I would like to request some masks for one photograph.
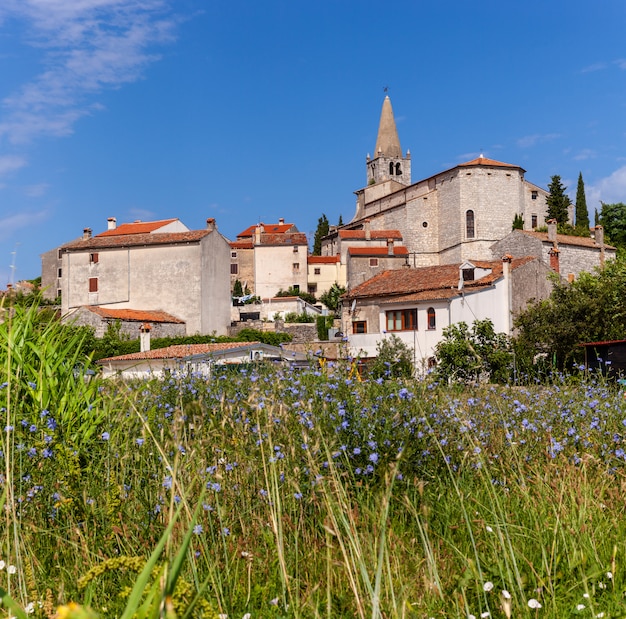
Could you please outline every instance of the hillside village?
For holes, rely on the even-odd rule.
[[[374,152],[366,157],[366,186],[356,191],[356,211],[350,222],[332,228],[322,240],[320,255],[311,255],[308,240],[293,221],[250,224],[231,241],[220,233],[217,220],[208,217],[204,230],[191,230],[176,217],[160,221],[119,223],[112,215],[101,233],[84,228],[82,235],[42,255],[42,288],[47,299],[60,298],[63,319],[91,326],[101,336],[112,321],[120,321],[123,331],[137,339],[141,329],[159,337],[200,334],[224,335],[243,321],[260,320],[266,327],[289,312],[317,315],[329,313],[320,303],[309,303],[296,296],[277,296],[278,292],[309,293],[318,299],[334,285],[344,288],[335,330],[346,339],[349,354],[374,357],[379,343],[391,333],[401,338],[413,352],[416,367],[428,368],[435,363],[434,350],[448,324],[490,319],[498,332],[512,334],[513,318],[531,299],[547,298],[551,291],[550,272],[572,282],[582,271],[590,271],[615,256],[615,248],[605,244],[601,225],[594,228],[591,237],[558,235],[555,221],[546,221],[548,192],[527,180],[524,168],[481,156],[414,183],[411,173],[411,154],[402,151],[389,96],[383,102]],[[511,229],[516,216],[523,221],[522,229]]]

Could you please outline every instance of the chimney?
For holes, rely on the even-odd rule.
[[[107,229],[109,230],[113,230],[116,229],[116,218],[114,217],[109,217],[107,221],[108,225]]]
[[[150,351],[150,337],[151,325],[148,323],[143,323],[140,328],[140,352],[145,352]]]
[[[283,219],[285,218],[279,218],[280,219],[278,221],[279,225],[284,225],[285,220]]]
[[[217,228],[216,222],[215,218],[207,218],[206,222],[206,226],[207,230],[212,231],[216,230]]]
[[[548,233],[548,241],[552,242],[556,248],[557,238],[557,219],[551,219],[547,221]]]
[[[365,239],[369,241],[370,239],[371,241],[371,223],[369,219],[366,219],[364,223]]]
[[[92,236],[92,229],[90,228],[84,228],[83,233],[83,240],[89,240]]]
[[[555,247],[549,251],[550,261],[550,268],[554,270],[556,273],[560,273],[559,256],[559,249]]]
[[[394,242],[393,238],[388,238],[387,241],[387,250],[388,256],[393,256],[394,254]]]
[[[512,256],[509,254],[507,254],[502,257],[502,264],[503,274],[504,278],[508,278],[510,276],[511,268]]]
[[[261,236],[264,232],[264,227],[262,223],[258,223],[255,229],[255,245],[260,245],[261,243]]]

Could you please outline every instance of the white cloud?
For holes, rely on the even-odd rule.
[[[0,218],[0,242],[8,239],[15,235],[18,230],[28,227],[33,227],[48,219],[48,210],[42,210],[37,212],[23,212]]]
[[[584,160],[597,157],[596,156],[596,152],[594,150],[590,149],[583,149],[577,153],[573,158],[575,160]]]
[[[600,202],[611,203],[621,202],[626,203],[626,165],[619,168],[607,177],[601,179],[593,185],[586,187],[587,202],[591,209],[600,208]]]
[[[38,183],[40,184],[31,185],[24,188],[24,194],[28,197],[40,197],[44,195],[48,190],[50,186],[48,183]]]
[[[522,137],[517,140],[517,145],[522,148],[528,148],[534,146],[538,144],[543,143],[554,140],[562,136],[557,133],[549,133],[547,134],[534,134]]]
[[[6,155],[4,156],[0,156],[0,176],[6,175],[23,167],[27,164],[26,159],[20,156],[14,155]]]
[[[602,62],[598,62],[593,64],[592,64],[585,67],[580,71],[583,73],[594,72],[602,70],[606,68],[607,67],[606,63]]]
[[[29,32],[28,44],[43,50],[44,71],[2,101],[6,113],[0,123],[0,136],[6,136],[12,143],[24,142],[43,135],[62,136],[71,133],[74,123],[83,116],[101,108],[92,98],[103,90],[115,88],[140,79],[147,65],[159,57],[153,51],[154,46],[172,40],[177,22],[169,13],[167,3],[163,0],[4,0],[0,12],[0,19],[10,17],[26,22]]]

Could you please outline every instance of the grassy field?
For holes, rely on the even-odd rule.
[[[19,311],[1,326],[0,408],[3,415],[1,453],[0,589],[8,615],[43,617],[334,617],[626,617],[626,571],[625,464],[626,402],[617,387],[583,376],[563,379],[552,386],[451,388],[428,382],[358,381],[346,363],[298,373],[261,365],[218,373],[210,383],[184,372],[159,382],[127,384],[83,377],[77,343],[56,324],[40,324],[32,311]]]

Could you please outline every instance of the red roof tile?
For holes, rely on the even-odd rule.
[[[111,309],[98,306],[83,306],[88,310],[104,318],[113,319],[117,319],[126,321],[158,323],[169,323],[184,324],[185,321],[179,319],[168,313],[158,310]]]
[[[473,160],[461,164],[457,167],[462,167],[477,166],[481,165],[495,167],[520,168],[520,166],[515,165],[498,161],[491,159],[485,158],[481,156]]]
[[[304,245],[308,245],[308,241],[304,233],[295,232],[295,233],[268,234],[266,233],[261,235],[260,244],[263,246],[272,246],[295,245],[301,246]]]
[[[293,224],[267,224],[262,223],[257,224],[263,226],[263,233],[279,234],[283,234],[291,232],[297,232],[297,230]],[[245,238],[253,236],[256,231],[257,225],[252,225],[237,235],[237,238]]]
[[[431,267],[411,268],[384,271],[349,291],[344,298],[350,299],[355,298],[394,296],[408,299],[412,294],[424,299],[447,298],[459,293],[458,289],[460,264],[451,264]],[[496,261],[471,261],[476,268],[491,269],[491,273],[478,280],[464,282],[464,289],[478,289],[490,286],[503,275],[501,259]],[[512,259],[511,268],[513,270],[536,258],[530,257]]]
[[[230,342],[226,343],[175,345],[164,348],[129,354],[112,357],[99,360],[97,364],[103,364],[109,361],[138,361],[152,359],[182,359],[194,355],[233,350],[259,344],[259,342]]]
[[[571,235],[556,234],[557,245],[567,245],[594,248],[600,248],[600,245],[596,243],[594,239],[589,237],[583,237]],[[547,232],[530,231],[526,230],[520,230],[519,232],[535,238],[547,243],[552,241],[549,241]],[[610,249],[617,249],[614,247],[609,245],[605,245],[605,248]]]
[[[309,264],[334,264],[340,262],[340,258],[339,254],[334,256],[309,256],[307,260]]]
[[[98,235],[88,239],[80,239],[66,244],[61,247],[61,251],[80,251],[139,246],[185,244],[197,242],[209,234],[211,234],[211,230],[192,230],[192,231],[172,233],[148,233],[124,235],[106,236]]]
[[[124,223],[119,226],[96,235],[98,237],[148,233],[153,232],[164,226],[179,220],[174,218],[164,220],[149,222],[142,222]]]
[[[233,249],[253,249],[254,247],[254,242],[245,240],[240,240],[238,241],[234,241],[230,242],[230,247]]]
[[[379,256],[388,254],[388,247],[348,247],[348,254],[354,256],[358,255],[361,256]],[[408,250],[405,246],[397,247],[394,246],[393,250],[395,256],[403,256],[408,255]]]
[[[370,238],[376,240],[397,239],[401,240],[402,236],[399,230],[370,230]],[[343,239],[366,240],[366,234],[365,230],[347,230],[343,229],[338,231],[339,238]]]

